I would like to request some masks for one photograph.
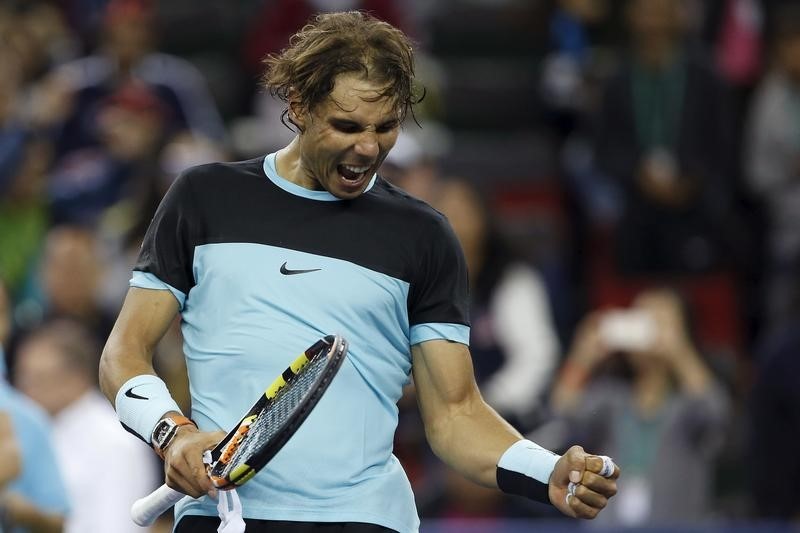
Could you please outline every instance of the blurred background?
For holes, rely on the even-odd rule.
[[[477,377],[486,400],[530,438],[557,451],[572,443],[613,456],[625,472],[619,495],[597,521],[580,523],[560,518],[552,509],[474,486],[431,457],[410,388],[401,402],[396,452],[410,474],[425,532],[623,530],[696,531],[800,531],[800,229],[800,2],[783,0],[0,0],[0,347],[5,367],[0,406],[15,422],[0,438],[42,450],[22,461],[21,472],[0,480],[0,503],[9,532],[14,524],[80,533],[142,531],[129,525],[128,505],[162,481],[161,464],[148,447],[123,431],[97,387],[97,360],[123,298],[141,239],[159,201],[180,170],[201,163],[257,157],[282,147],[294,135],[280,123],[281,105],[258,87],[262,58],[285,47],[289,37],[315,12],[362,8],[404,30],[416,41],[418,82],[428,91],[381,170],[388,179],[447,214],[465,250],[472,284],[472,351]],[[178,324],[157,347],[156,366],[185,410],[190,409]],[[32,466],[49,456],[57,467]],[[169,517],[152,530],[169,531]]]

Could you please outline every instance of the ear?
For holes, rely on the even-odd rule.
[[[299,95],[296,90],[292,89],[290,92],[288,100],[288,120],[297,127],[301,132],[305,130],[305,127],[308,120],[307,111],[301,102]]]

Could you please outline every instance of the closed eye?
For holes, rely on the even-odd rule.
[[[356,122],[347,120],[334,119],[331,122],[332,127],[338,131],[349,134],[354,133],[358,133],[364,129],[362,125]],[[376,133],[387,133],[398,127],[398,120],[392,120],[381,124],[376,129]]]
[[[350,121],[340,120],[333,120],[331,123],[334,128],[339,131],[345,133],[356,133],[360,131],[361,127],[358,123]]]
[[[398,127],[398,121],[394,120],[393,121],[387,122],[380,125],[376,130],[379,133],[385,133],[389,132]]]

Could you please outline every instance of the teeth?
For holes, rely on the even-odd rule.
[[[356,173],[361,173],[365,172],[370,168],[369,166],[359,167],[348,165],[343,165],[343,167],[349,171]]]

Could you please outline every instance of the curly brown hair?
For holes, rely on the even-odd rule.
[[[299,95],[300,104],[307,110],[311,111],[328,97],[332,91],[337,76],[344,73],[361,73],[366,78],[384,84],[379,96],[392,98],[398,106],[401,121],[410,110],[413,116],[412,105],[421,102],[425,92],[414,85],[414,62],[411,41],[402,31],[362,11],[317,14],[289,40],[289,46],[277,54],[270,54],[262,61],[267,66],[261,82],[271,95],[280,99],[288,104],[291,94]],[[288,105],[282,115],[282,122],[288,126],[287,120],[297,127],[288,116]]]

